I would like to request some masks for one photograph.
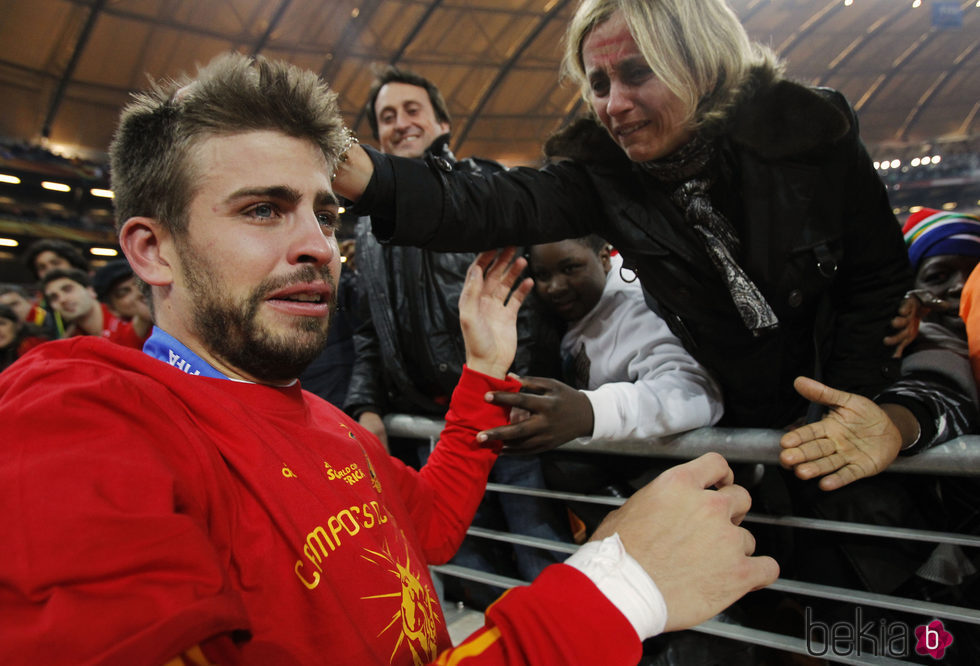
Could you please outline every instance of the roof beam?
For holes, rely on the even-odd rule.
[[[59,109],[66,89],[71,80],[80,58],[89,40],[92,30],[97,19],[106,4],[106,0],[96,0],[92,6],[85,24],[80,32],[71,57],[59,81],[48,108],[42,127],[41,134],[42,138],[46,139],[50,137],[52,123]]]
[[[509,74],[524,52],[535,40],[549,23],[568,5],[569,0],[560,0],[540,19],[537,25],[521,43],[497,74],[492,82],[485,90],[479,102],[470,113],[470,117],[455,141],[454,150],[458,151],[465,141],[474,124],[478,121],[483,109],[496,92],[501,83]]]
[[[414,41],[433,14],[443,3],[443,0],[433,0],[426,8],[422,15],[409,32],[399,47],[392,55],[389,59],[389,64],[393,66],[399,62],[408,48]],[[365,118],[367,110],[366,103],[360,108],[353,127],[359,127]]]
[[[251,53],[253,58],[259,54],[265,47],[273,32],[277,28],[290,4],[292,0],[282,0],[279,6],[270,20],[266,30],[253,46]]]

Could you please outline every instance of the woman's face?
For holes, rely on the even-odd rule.
[[[640,162],[661,158],[671,153],[686,143],[691,137],[691,131],[682,125],[685,114],[681,100],[669,90],[650,68],[637,46],[621,14],[617,11],[606,21],[597,25],[584,39],[582,48],[583,64],[589,84],[591,104],[600,121],[612,137],[633,161]]]
[[[18,325],[13,321],[4,317],[0,317],[0,349],[5,349],[11,345],[14,341],[16,336]]]

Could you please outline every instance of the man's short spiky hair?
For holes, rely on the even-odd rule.
[[[236,53],[226,53],[215,58],[192,78],[185,75],[177,80],[154,83],[149,91],[139,94],[123,111],[110,148],[111,174],[118,229],[129,217],[140,216],[154,218],[176,233],[185,230],[189,205],[195,193],[195,185],[204,174],[198,173],[192,150],[205,138],[259,130],[274,130],[295,138],[308,139],[320,148],[331,172],[348,143],[349,131],[343,124],[335,94],[314,73],[286,63],[252,58]]]

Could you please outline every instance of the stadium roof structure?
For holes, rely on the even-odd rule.
[[[0,136],[20,138],[69,153],[84,149],[105,151],[118,113],[132,91],[146,87],[147,75],[160,79],[190,70],[226,49],[284,59],[320,73],[339,93],[347,121],[363,139],[370,140],[370,131],[362,110],[372,77],[372,66],[392,63],[415,70],[438,83],[448,102],[454,125],[452,146],[459,156],[479,155],[512,164],[537,163],[543,138],[583,110],[574,86],[560,83],[558,73],[563,32],[578,0],[0,0]],[[873,145],[903,145],[980,135],[980,1],[963,0],[729,0],[752,37],[772,47],[787,60],[792,78],[841,90],[857,108],[865,141]]]

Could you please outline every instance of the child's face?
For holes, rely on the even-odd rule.
[[[595,307],[601,297],[609,268],[609,252],[604,249],[598,253],[574,239],[534,246],[530,249],[530,260],[531,274],[535,281],[535,292],[557,315],[570,322],[577,321]]]

